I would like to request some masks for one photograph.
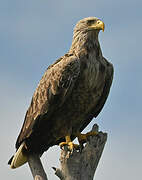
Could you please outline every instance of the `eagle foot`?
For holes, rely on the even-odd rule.
[[[99,135],[98,134],[98,132],[93,132],[91,131],[85,134],[78,133],[77,135],[78,139],[80,145],[83,145],[85,142],[86,144],[86,142],[88,138],[88,137],[93,136]]]
[[[64,146],[67,146],[68,150],[72,152],[73,152],[74,149],[79,150],[79,145],[78,144],[74,144],[73,142],[66,143],[68,142],[61,142],[59,145],[62,150]]]
[[[79,149],[79,145],[78,144],[74,144],[71,140],[70,136],[68,135],[65,137],[66,141],[67,142],[61,142],[59,145],[62,150],[64,146],[67,146],[68,150],[72,152],[73,152],[74,149],[78,150]]]

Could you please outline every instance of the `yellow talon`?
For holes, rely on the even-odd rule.
[[[98,135],[98,132],[94,132],[90,131],[91,132],[86,133],[87,138],[89,136],[93,136]]]
[[[71,140],[69,135],[65,137],[66,141],[67,142],[61,142],[59,145],[61,148],[66,145],[67,145],[69,150],[72,151],[74,150],[72,149],[78,149],[79,147],[79,145],[75,144],[71,141]]]
[[[74,150],[72,149],[78,149],[76,150],[80,149],[81,146],[82,148],[83,143],[85,143],[86,142],[88,137],[90,136],[94,136],[98,134],[98,132],[92,132],[92,131],[85,134],[77,133],[78,140],[80,145],[76,144],[74,144],[71,140],[70,135],[65,136],[66,142],[61,142],[59,145],[62,150],[62,147],[67,145],[69,150],[72,151]]]
[[[85,134],[78,133],[77,135],[79,143],[82,144],[86,142],[88,137],[90,136],[94,136],[98,134],[98,132],[91,132],[93,131],[89,132]]]

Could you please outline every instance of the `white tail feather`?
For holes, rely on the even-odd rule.
[[[23,155],[23,148],[25,145],[25,143],[23,142],[18,149],[15,154],[12,160],[10,168],[11,166],[12,169],[17,168],[21,166],[27,162],[27,157],[24,153]]]

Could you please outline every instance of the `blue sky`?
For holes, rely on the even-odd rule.
[[[108,140],[96,173],[96,180],[141,179],[142,158],[141,154],[142,150],[142,145],[141,141],[142,135],[142,123],[141,119],[142,113],[141,107],[142,107],[141,97],[142,87],[142,67],[141,45],[142,39],[142,10],[141,12],[142,2],[139,0],[132,1],[124,0],[115,1],[111,0],[90,0],[86,1],[82,0],[75,0],[69,1],[63,0],[59,1],[55,0],[50,1],[28,0],[21,1],[17,0],[12,1],[6,0],[0,2],[0,86],[0,101],[1,99],[0,107],[1,123],[0,130],[1,154],[0,173],[2,179],[12,180],[17,179],[31,179],[31,174],[27,164],[15,170],[11,170],[7,164],[8,159],[15,151],[14,147],[16,139],[22,125],[25,113],[29,105],[33,93],[46,68],[58,58],[66,53],[70,47],[72,39],[73,28],[77,21],[85,17],[95,16],[101,19],[105,22],[106,28],[104,33],[101,32],[99,36],[100,42],[104,56],[114,64],[115,71],[113,84],[109,98],[103,110],[100,114],[84,131],[89,131],[94,123],[98,123],[100,130],[108,132]],[[59,166],[59,147],[54,147],[43,155],[42,160],[49,179],[57,180],[53,173],[52,166]]]

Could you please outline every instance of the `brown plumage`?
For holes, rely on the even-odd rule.
[[[16,148],[17,150],[23,141],[27,153],[36,153],[41,154],[50,147],[64,141],[66,135],[71,135],[72,140],[76,137],[76,133],[82,131],[90,122],[93,118],[97,116],[102,109],[109,93],[113,77],[113,66],[103,57],[98,39],[99,30],[104,30],[104,23],[98,19],[93,17],[89,17],[78,22],[74,30],[72,45],[68,53],[63,56],[48,68],[42,78],[34,94],[29,108],[26,114],[24,123],[16,143]]]

